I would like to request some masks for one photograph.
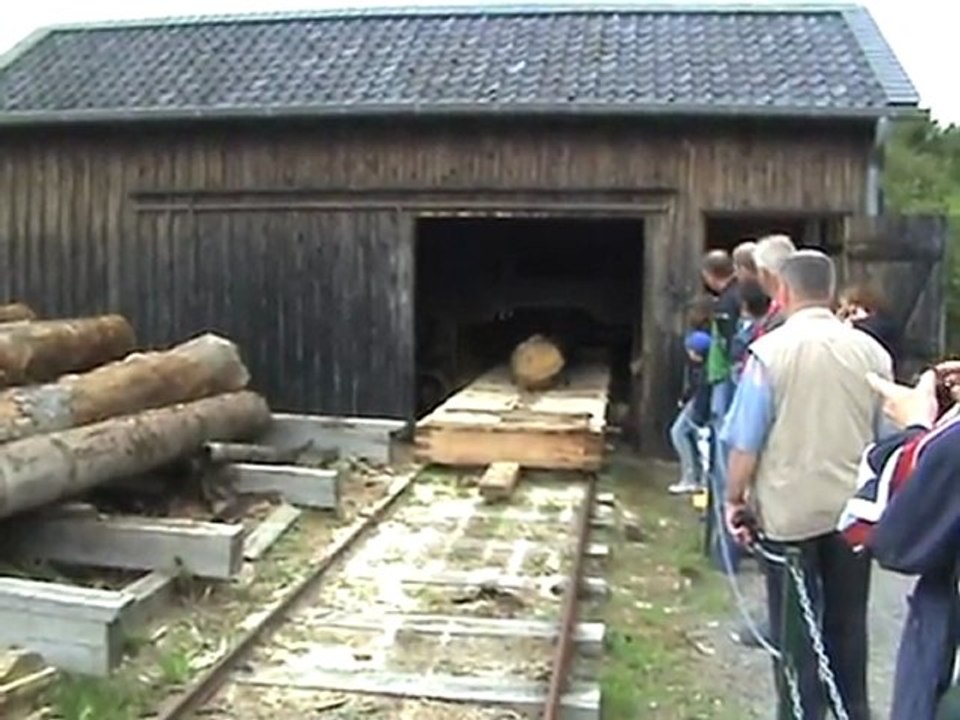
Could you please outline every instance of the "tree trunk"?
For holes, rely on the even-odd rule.
[[[35,320],[36,316],[33,310],[28,306],[22,303],[15,302],[7,304],[0,305],[0,322],[28,321]]]
[[[522,389],[533,391],[547,389],[555,382],[565,366],[565,356],[557,343],[541,335],[535,335],[516,346],[511,357],[511,371],[514,382]]]
[[[39,507],[66,497],[75,496],[100,484],[153,469],[200,451],[204,443],[213,440],[234,440],[252,438],[270,423],[270,411],[263,398],[249,390],[209,398],[50,434],[23,439],[0,447],[0,518]]]
[[[128,321],[119,315],[108,315],[99,317],[29,322],[18,322],[0,325],[0,387],[31,382],[44,382],[53,380],[65,373],[89,370],[103,363],[120,358],[130,352],[134,344],[134,333]]]
[[[108,418],[243,389],[250,379],[235,344],[216,335],[206,334],[166,351],[135,353],[122,360],[103,366],[84,374],[63,376],[56,383],[7,389],[0,393],[0,443],[88,424]]]

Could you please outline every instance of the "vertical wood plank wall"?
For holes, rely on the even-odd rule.
[[[648,190],[672,197],[669,216],[658,220],[657,262],[647,263],[647,271],[661,274],[646,298],[644,343],[656,343],[650,386],[672,392],[659,376],[670,371],[670,344],[681,329],[679,298],[696,291],[704,211],[861,211],[871,136],[869,126],[741,124],[702,120],[695,123],[520,121],[372,122],[214,126],[203,125],[3,130],[0,134],[0,260],[4,267],[1,295],[26,301],[49,317],[116,311],[129,315],[145,344],[166,344],[207,328],[227,333],[240,342],[256,381],[278,409],[408,417],[413,409],[414,239],[411,235],[414,210],[403,205],[328,209],[233,209],[222,212],[138,212],[135,193],[183,191],[234,193],[242,206],[242,191],[280,191],[322,198],[326,192],[367,202],[387,197],[445,197],[454,192],[465,202],[516,198],[528,190],[559,204]],[[648,410],[663,416],[671,404],[662,399]]]

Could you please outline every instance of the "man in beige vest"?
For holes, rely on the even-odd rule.
[[[742,541],[747,541],[742,520],[748,501],[758,520],[768,550],[779,555],[789,546],[799,551],[809,594],[818,607],[824,644],[850,720],[869,720],[866,680],[867,642],[866,617],[870,572],[869,558],[855,554],[835,531],[841,511],[856,488],[859,459],[866,446],[875,439],[880,410],[876,396],[867,379],[868,372],[891,378],[891,357],[875,340],[844,325],[829,310],[836,286],[833,262],[819,251],[802,250],[785,259],[780,272],[779,298],[787,318],[785,324],[754,342],[723,432],[723,439],[731,447],[726,504],[727,527]],[[799,656],[798,673],[805,718],[820,720],[824,715],[824,697],[810,643],[805,643]],[[764,563],[767,580],[768,609],[774,646],[780,646],[784,613],[784,582],[791,582],[781,564]],[[782,668],[775,666],[778,684],[783,682]]]

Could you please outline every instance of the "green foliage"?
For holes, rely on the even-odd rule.
[[[947,332],[948,348],[955,352],[960,350],[960,127],[953,125],[944,127],[926,118],[899,121],[895,126],[887,149],[884,187],[890,211],[901,213],[926,213],[947,214],[951,219],[951,233],[948,251]]]

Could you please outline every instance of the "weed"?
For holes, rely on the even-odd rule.
[[[53,705],[57,716],[65,720],[131,720],[140,716],[143,708],[143,697],[137,686],[125,683],[117,679],[101,679],[64,676],[56,686],[53,698]]]
[[[184,650],[177,648],[159,656],[158,661],[158,667],[163,684],[180,686],[186,684],[191,675],[191,664],[189,655]]]
[[[723,579],[710,571],[701,552],[702,525],[691,507],[666,493],[667,479],[658,476],[655,469],[635,461],[619,462],[614,458],[602,479],[603,490],[613,490],[621,506],[639,515],[647,536],[643,545],[619,541],[619,533],[611,533],[611,543],[615,544],[609,564],[609,580],[614,591],[605,612],[608,629],[608,646],[601,675],[604,703],[604,718],[611,720],[633,720],[639,717],[660,720],[707,718],[711,720],[741,719],[746,716],[726,700],[729,690],[721,685],[723,680],[709,675],[688,637],[689,629],[729,612],[729,601]]]

